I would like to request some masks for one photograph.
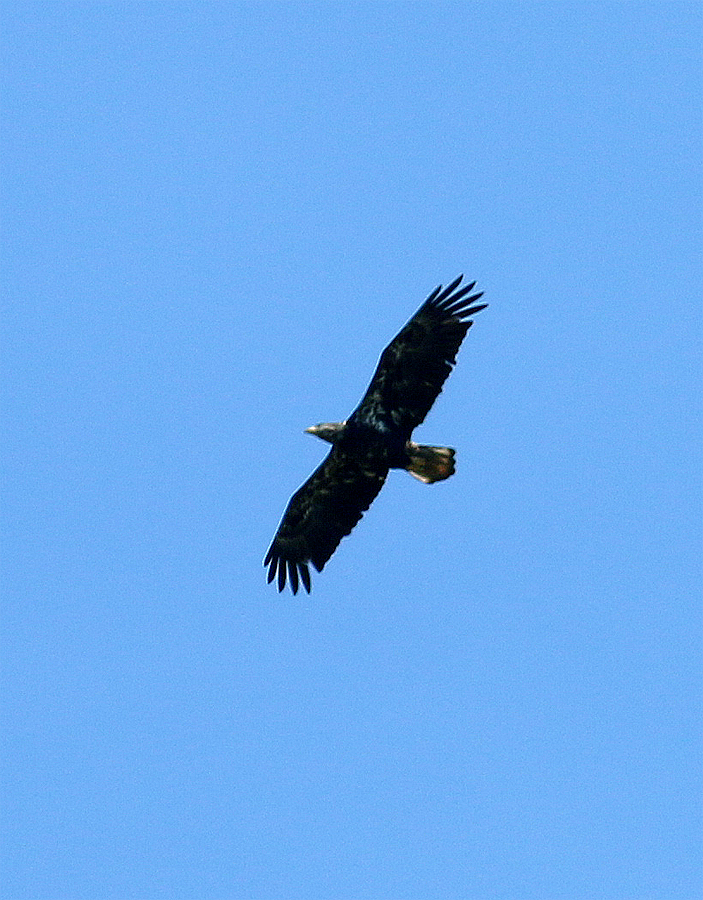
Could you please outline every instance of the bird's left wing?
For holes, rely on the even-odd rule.
[[[440,286],[435,289],[416,313],[385,349],[366,393],[351,417],[375,427],[395,429],[406,439],[425,418],[453,367],[457,352],[472,322],[470,317],[484,309],[487,304],[476,304],[483,292],[471,294],[476,282],[458,288],[463,276],[459,277],[444,289]]]
[[[312,562],[318,573],[322,570],[343,537],[349,534],[380,491],[389,469],[380,468],[367,459],[349,456],[333,445],[327,457],[290,500],[278,530],[263,562],[269,566],[268,583],[278,576],[278,590],[282,592],[288,576],[293,594],[297,593],[300,579],[309,594],[310,576],[308,563]]]

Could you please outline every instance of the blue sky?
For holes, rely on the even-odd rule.
[[[4,542],[4,899],[13,900],[690,900],[701,896],[701,286],[700,9],[693,3],[13,3],[3,3]],[[366,388],[380,351],[433,288],[463,271],[489,301],[463,346],[455,372],[417,438],[457,447],[457,474],[429,487],[398,471],[305,596],[277,595],[260,564],[288,499],[327,452],[303,427],[349,414]]]

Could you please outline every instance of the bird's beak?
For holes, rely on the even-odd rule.
[[[318,431],[317,426],[311,426],[305,429],[304,428],[304,433],[315,435],[316,435]]]

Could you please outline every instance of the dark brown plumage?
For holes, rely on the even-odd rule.
[[[306,430],[333,445],[327,457],[291,499],[263,564],[269,566],[268,583],[277,578],[279,592],[284,589],[287,577],[294,595],[300,583],[310,592],[309,562],[320,572],[344,536],[348,535],[381,489],[390,468],[404,468],[425,484],[446,479],[454,472],[454,449],[414,444],[411,440],[412,430],[423,421],[451,371],[462,340],[473,323],[469,317],[483,310],[488,304],[474,305],[483,293],[470,294],[475,282],[458,289],[462,275],[446,288],[437,287],[412,318],[384,350],[370,384],[358,407],[344,422],[317,425]]]

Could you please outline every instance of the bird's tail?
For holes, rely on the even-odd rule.
[[[432,483],[449,478],[455,471],[454,456],[456,451],[452,448],[420,445],[408,440],[406,449],[410,459],[407,469],[413,476],[424,483]]]

